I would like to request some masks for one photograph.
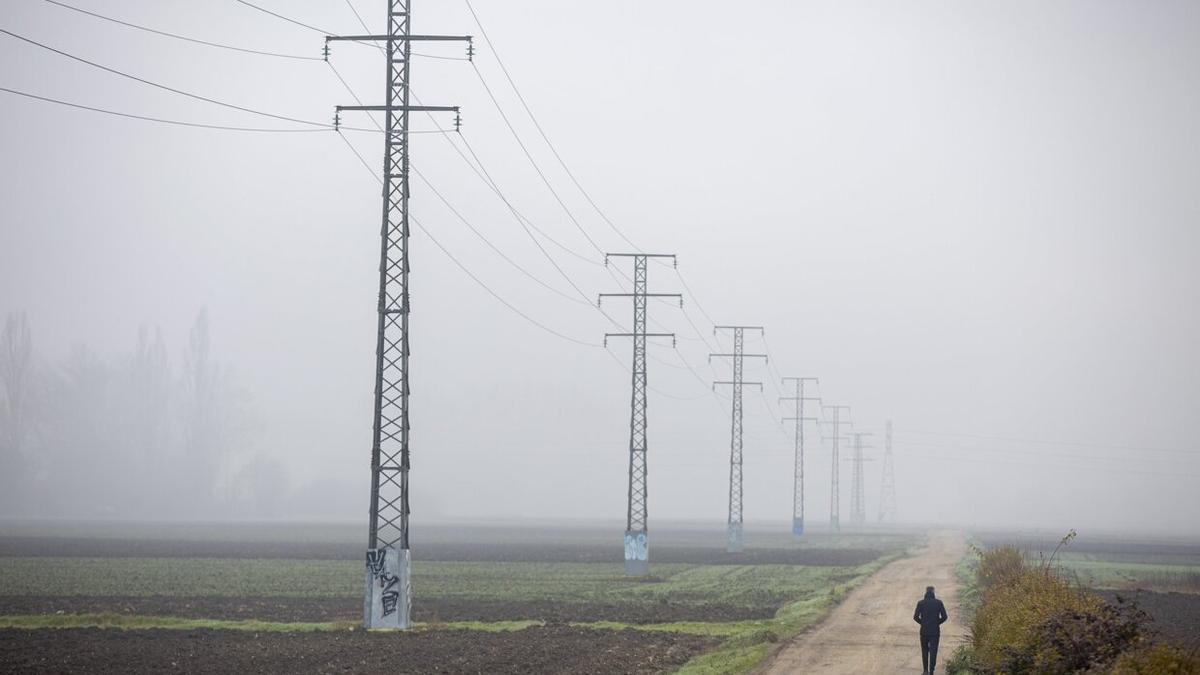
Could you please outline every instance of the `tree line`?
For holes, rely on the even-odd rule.
[[[131,350],[107,358],[80,343],[64,358],[50,361],[36,349],[33,329],[25,312],[8,313],[0,336],[0,515],[19,516],[117,517],[147,519],[190,517],[275,516],[289,488],[286,467],[255,448],[263,430],[248,392],[237,382],[233,369],[219,362],[213,353],[208,312],[200,310],[177,359],[173,359],[160,329],[141,326]]]

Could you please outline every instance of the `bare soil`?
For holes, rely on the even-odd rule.
[[[145,616],[169,616],[182,618],[295,622],[361,621],[362,597],[329,598],[277,597],[93,596],[0,596],[0,614],[14,615],[63,613],[67,614],[112,613]],[[662,623],[680,621],[705,621],[720,622],[771,618],[777,609],[775,605],[745,606],[714,604],[694,605],[667,603],[628,604],[575,603],[540,600],[531,601],[422,598],[414,607],[414,619],[419,622],[534,620],[561,622],[617,621],[634,624]]]
[[[1147,613],[1152,620],[1151,629],[1164,641],[1186,649],[1200,649],[1200,594],[1140,590],[1138,591],[1097,591],[1100,595],[1110,602],[1114,603],[1118,602],[1118,597],[1136,602],[1138,607]]]
[[[449,630],[438,630],[398,633],[372,633],[357,631],[293,634],[203,630],[120,630],[114,629],[0,630],[0,673],[244,673],[530,673],[545,672],[589,674],[620,673],[660,673],[675,670],[699,652],[716,645],[711,638],[641,631],[597,631],[558,625],[501,633]]]

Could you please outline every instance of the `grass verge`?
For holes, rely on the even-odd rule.
[[[253,620],[230,620],[190,619],[174,617],[129,615],[113,613],[87,614],[7,615],[0,616],[0,628],[37,629],[96,628],[124,630],[159,629],[182,630],[210,629],[261,632],[305,632],[361,630],[360,623],[348,621],[322,622],[273,622]],[[418,630],[471,630],[489,632],[515,631],[544,624],[539,621],[515,621],[481,622],[465,621],[423,624],[419,623],[414,627]]]

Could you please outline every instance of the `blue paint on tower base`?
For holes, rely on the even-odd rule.
[[[649,574],[648,551],[648,538],[645,530],[627,530],[624,537],[625,549],[625,574],[629,576],[645,576]]]
[[[727,547],[726,549],[728,553],[741,553],[744,549],[742,523],[729,523],[727,535]]]

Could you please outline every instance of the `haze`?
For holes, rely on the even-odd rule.
[[[764,325],[746,351],[771,353],[770,366],[749,362],[746,410],[745,510],[749,524],[783,523],[791,516],[792,438],[777,401],[779,376],[817,376],[826,403],[850,405],[856,430],[874,432],[866,478],[868,519],[878,510],[884,420],[892,419],[900,522],[1198,535],[1200,336],[1200,5],[1191,2],[922,3],[507,2],[476,0],[475,10],[539,123],[595,202],[644,251],[678,254],[678,268],[651,266],[651,291],[684,293],[684,309],[651,302],[650,317],[679,338],[652,346],[649,445],[650,519],[723,523],[728,505],[729,401],[708,382],[730,376],[711,323]],[[4,516],[366,521],[380,212],[378,184],[336,133],[249,133],[171,126],[77,110],[1,92],[0,315],[27,318],[42,395],[18,447],[11,414],[3,417]],[[412,182],[412,213],[503,305],[416,229],[412,241],[412,473],[414,538],[425,523],[574,519],[624,526],[629,428],[629,341],[600,345],[604,331],[629,330],[628,301],[605,301],[618,329],[579,297],[441,133],[413,135],[412,164],[497,248],[566,298],[539,286],[495,254],[416,176]],[[20,0],[0,9],[0,27],[130,74],[242,106],[324,123],[353,99],[325,62],[250,56],[131,30],[40,1]],[[413,87],[424,104],[462,105],[463,133],[512,206],[583,260],[540,240],[587,297],[624,290],[524,157],[469,62],[422,58],[413,67]],[[236,126],[298,128],[137,84],[0,34],[1,87],[132,114]],[[232,2],[76,1],[78,6],[158,29],[268,51],[320,56],[322,36]],[[477,35],[475,65],[571,214],[605,252],[630,250],[572,184],[529,120],[464,6],[456,3],[414,2],[414,31]],[[204,312],[226,412],[214,463],[180,472],[187,460],[189,339]],[[135,403],[122,386],[142,332],[161,335],[170,370],[161,398],[159,441],[117,424]],[[365,104],[382,102],[384,73],[375,49],[336,43],[330,60]],[[808,444],[807,516],[817,525],[829,521],[829,445]],[[340,34],[363,30],[344,2],[286,2],[286,14]],[[344,132],[375,174],[381,165],[379,134]],[[355,2],[372,28],[383,20],[378,3]],[[371,128],[363,113],[343,113],[342,124]],[[458,58],[460,47],[436,45],[419,51]],[[849,465],[844,465],[841,510],[847,521]]]

